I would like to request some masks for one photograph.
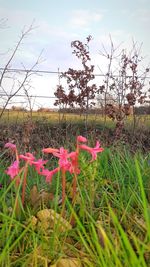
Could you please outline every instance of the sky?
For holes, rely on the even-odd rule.
[[[27,37],[23,41],[11,65],[12,68],[20,68],[24,67],[27,69],[34,65],[40,55],[40,61],[36,69],[52,71],[65,71],[70,67],[75,68],[79,68],[79,60],[72,54],[71,41],[77,40],[84,41],[88,35],[92,35],[93,39],[90,46],[90,51],[92,62],[95,66],[95,72],[99,73],[100,68],[105,74],[105,64],[104,59],[99,55],[102,50],[102,43],[109,52],[110,46],[110,42],[109,35],[111,35],[114,45],[129,49],[132,45],[132,39],[140,45],[142,42],[142,54],[148,65],[150,57],[150,0],[97,0],[42,0],[0,0],[0,19],[6,20],[5,25],[0,27],[1,36],[0,49],[0,56],[1,60],[0,67],[4,67],[8,59],[21,35],[21,32],[29,27],[33,23],[33,29]],[[30,83],[31,86],[29,91],[31,95],[40,95],[53,96],[58,82],[58,74],[46,74],[44,75],[32,76]],[[37,107],[44,106],[52,106],[54,99],[34,99],[34,103]],[[12,88],[12,82],[7,79],[4,83],[8,90]],[[26,100],[25,99],[17,98],[18,104]],[[21,79],[20,75],[17,79]]]

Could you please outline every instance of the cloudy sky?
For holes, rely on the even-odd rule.
[[[71,41],[76,40],[84,41],[88,35],[93,35],[93,40],[91,44],[91,58],[96,67],[95,72],[99,72],[99,68],[104,69],[103,60],[98,52],[102,50],[102,42],[108,51],[110,44],[109,35],[111,35],[113,41],[116,46],[122,43],[123,48],[130,48],[133,39],[139,44],[143,43],[142,48],[142,54],[148,62],[150,55],[150,32],[149,28],[150,22],[150,0],[104,0],[42,0],[0,0],[0,19],[6,19],[5,27],[0,28],[1,35],[0,52],[1,62],[0,67],[4,66],[19,38],[23,29],[28,27],[34,21],[35,29],[25,38],[16,55],[12,63],[11,67],[22,67],[22,63],[26,68],[30,68],[35,63],[42,50],[41,62],[36,68],[41,70],[58,71],[56,70],[64,71],[71,67],[78,67],[78,61],[72,53],[70,45]],[[58,81],[57,75],[45,75],[47,74],[32,78],[31,85],[31,94],[40,95],[47,95],[52,96]],[[39,105],[49,105],[49,100],[43,99],[35,99]]]

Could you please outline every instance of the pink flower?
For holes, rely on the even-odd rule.
[[[70,173],[74,173],[79,174],[80,172],[80,170],[78,166],[78,153],[76,152],[70,152],[72,153],[68,153],[70,154],[68,155],[71,161],[71,164],[69,170]]]
[[[9,143],[6,143],[4,147],[6,148],[10,148],[11,150],[16,151],[16,145],[12,143],[8,142]]]
[[[41,174],[42,171],[44,167],[43,165],[47,163],[47,160],[39,159],[37,161],[33,161],[32,164],[35,168],[38,173]]]
[[[81,142],[86,143],[87,141],[87,139],[86,138],[82,136],[78,136],[77,138],[77,142]]]
[[[88,151],[92,156],[92,161],[96,160],[97,156],[97,153],[102,152],[104,149],[100,147],[100,142],[98,141],[97,140],[96,145],[94,148],[92,148],[86,145],[81,145],[79,146],[81,150],[82,149]]]
[[[66,171],[69,170],[70,166],[70,162],[68,160],[69,155],[67,150],[62,147],[59,149],[59,152],[54,152],[53,155],[59,158],[59,163],[58,161],[60,168],[64,168]]]
[[[11,178],[12,179],[18,175],[19,171],[19,161],[15,160],[17,161],[14,161],[12,165],[6,170],[6,172]]]
[[[56,174],[59,170],[59,168],[55,168],[55,169],[50,171],[47,169],[43,169],[41,173],[41,175],[45,176],[46,178],[46,182],[51,182],[54,174]]]
[[[29,153],[25,153],[25,155],[21,155],[23,154],[19,155],[19,158],[25,160],[23,161],[28,161],[31,165],[33,160],[34,162],[35,156],[34,158],[33,154],[28,152]]]
[[[68,150],[67,150],[62,147],[60,149],[48,148],[43,149],[43,152],[47,153],[51,153],[55,156],[59,158],[58,164],[60,169],[64,169],[65,171],[69,171],[70,173],[74,173],[79,174],[80,172],[79,168],[78,167],[78,154],[79,153],[75,152],[68,153]],[[78,139],[81,140],[86,141],[86,138],[82,137]]]
[[[69,170],[70,166],[70,162],[68,160],[69,155],[67,150],[62,147],[60,149],[50,148],[46,148],[42,150],[45,153],[51,153],[55,156],[59,158],[59,163],[58,161],[60,168],[64,168],[66,171]]]

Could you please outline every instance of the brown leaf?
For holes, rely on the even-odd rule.
[[[32,190],[31,188],[29,200],[31,201],[32,206],[34,206],[34,208],[38,208],[36,207],[40,206],[41,202],[43,205],[43,203],[47,204],[48,202],[54,198],[54,195],[51,193],[44,191],[46,190],[41,190],[39,193],[36,185],[33,185]]]
[[[36,185],[33,185],[32,189],[30,191],[30,196],[31,204],[34,206],[37,201],[38,201],[40,196],[39,197],[39,193]]]
[[[60,259],[57,264],[56,266],[59,267],[81,267],[82,266],[80,261],[78,259],[72,258],[68,258],[64,259]]]
[[[38,224],[46,230],[47,228],[53,229],[57,224],[59,231],[63,232],[72,229],[72,227],[70,223],[66,220],[59,214],[54,211],[55,210],[49,209],[43,209],[37,213],[37,217],[40,221],[40,224]]]

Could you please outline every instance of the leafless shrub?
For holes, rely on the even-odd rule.
[[[111,50],[109,54],[104,48],[105,53],[100,53],[104,56],[108,58],[108,71],[105,77],[104,82],[100,87],[99,94],[103,94],[105,101],[105,115],[106,115],[116,121],[116,138],[120,138],[124,125],[124,119],[129,115],[133,114],[134,122],[134,130],[135,128],[135,114],[134,110],[136,105],[138,104],[148,103],[149,96],[148,91],[145,86],[146,77],[149,72],[149,68],[145,68],[141,73],[141,64],[142,59],[141,55],[141,46],[139,47],[134,42],[132,49],[128,54],[124,49],[119,54],[115,56],[114,53],[116,50],[111,39]],[[115,99],[114,103],[108,103],[107,98],[108,95],[113,95],[111,96]],[[113,61],[116,63],[113,66]]]
[[[2,116],[7,107],[10,103],[11,101],[14,97],[16,95],[20,92],[22,88],[27,88],[25,87],[29,86],[30,80],[31,75],[33,75],[33,70],[40,62],[40,56],[37,60],[32,66],[29,70],[25,70],[27,69],[23,66],[25,71],[24,74],[25,72],[24,76],[19,78],[12,75],[11,71],[9,70],[12,65],[13,61],[14,60],[17,53],[24,40],[34,28],[32,23],[28,28],[23,30],[21,33],[21,35],[17,43],[4,67],[0,72],[0,87],[1,103],[2,107],[0,111],[0,120]],[[10,86],[5,82],[9,80],[11,82]],[[19,71],[18,74],[20,74]]]

